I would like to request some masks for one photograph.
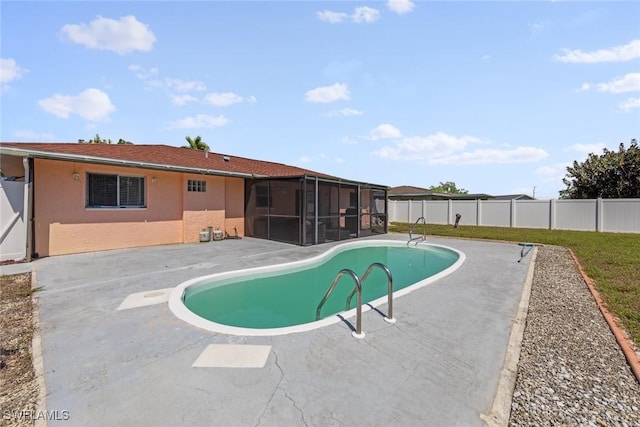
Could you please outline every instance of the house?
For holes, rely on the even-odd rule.
[[[388,196],[390,200],[513,200],[536,200],[525,194],[501,195],[495,196],[483,193],[468,194],[446,193],[435,192],[431,190],[419,187],[407,186],[391,187],[388,192]]]
[[[248,236],[305,245],[348,239],[387,231],[387,186],[352,181],[289,165],[164,145],[86,144],[74,143],[0,143],[0,168],[7,179],[0,181],[3,218],[1,225],[3,246],[11,228],[24,229],[24,256],[47,256],[142,246],[199,242],[203,231],[218,229],[230,236]],[[23,194],[21,201],[8,194],[9,188],[18,185]],[[7,252],[0,245],[0,254]]]

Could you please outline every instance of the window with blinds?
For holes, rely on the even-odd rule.
[[[86,206],[90,208],[141,208],[146,207],[145,200],[145,178],[141,177],[117,175],[88,173],[87,178]]]

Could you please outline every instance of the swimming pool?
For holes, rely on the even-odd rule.
[[[457,269],[464,261],[465,257],[462,252],[444,246],[422,243],[418,245],[388,240],[365,240],[345,243],[334,247],[322,254],[302,261],[228,272],[199,277],[180,284],[172,292],[169,299],[169,307],[176,316],[196,326],[212,331],[236,335],[259,336],[279,335],[315,329],[341,320],[336,313],[347,319],[355,315],[355,297],[350,305],[351,309],[345,312],[345,301],[356,283],[349,277],[342,277],[322,309],[322,318],[316,322],[316,308],[339,271],[345,268],[351,269],[361,278],[366,269],[375,261],[387,265],[393,276],[394,298],[433,282]],[[387,277],[383,269],[374,269],[362,285],[363,310],[382,304],[387,302]]]

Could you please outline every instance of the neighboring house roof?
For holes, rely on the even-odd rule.
[[[388,197],[392,199],[410,199],[441,200],[446,200],[450,199],[455,200],[474,200],[478,199],[487,200],[509,200],[513,199],[520,200],[536,200],[525,194],[507,195],[493,196],[485,193],[465,194],[448,193],[434,192],[425,188],[409,186],[399,186],[390,188],[388,192]]]
[[[510,195],[502,195],[494,196],[493,199],[496,200],[535,200],[535,198],[525,194],[514,194]]]
[[[419,196],[430,195],[434,193],[432,191],[424,188],[409,186],[399,186],[397,187],[393,187],[389,189],[388,194],[389,196],[393,195],[406,197],[414,195],[421,195]]]
[[[310,175],[330,179],[340,179],[333,176],[285,164],[258,160],[191,149],[164,145],[57,143],[4,143],[0,144],[0,153],[52,159],[113,164],[155,169],[170,169],[196,173],[240,176],[245,177],[281,177]]]

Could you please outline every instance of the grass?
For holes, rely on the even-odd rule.
[[[427,224],[427,234],[447,237],[480,239],[535,243],[560,246],[572,249],[587,274],[593,281],[609,311],[620,321],[636,345],[640,348],[640,235],[624,233],[607,233],[558,230],[463,226],[456,228],[450,225]],[[408,233],[412,224],[393,222],[389,227],[390,232]],[[422,233],[422,225],[415,228],[415,233]]]

